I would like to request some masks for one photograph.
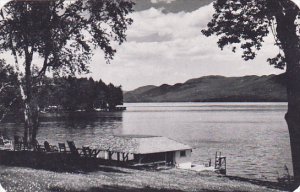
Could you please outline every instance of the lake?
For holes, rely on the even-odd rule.
[[[97,145],[97,140],[101,137],[110,134],[131,134],[156,135],[165,136],[190,145],[193,149],[192,155],[194,163],[207,163],[209,158],[213,159],[216,151],[221,151],[223,155],[227,157],[227,173],[230,175],[274,181],[285,173],[285,165],[292,171],[288,129],[284,119],[284,115],[287,109],[287,103],[126,103],[127,110],[123,112],[109,112],[91,113],[83,115],[73,114],[67,117],[63,116],[59,116],[43,117],[38,134],[38,139],[41,143],[46,140],[53,144],[70,140],[74,140],[78,147],[85,144],[92,145]],[[3,123],[0,128],[1,132],[11,137],[14,135],[22,135],[23,131],[22,124],[10,123]]]

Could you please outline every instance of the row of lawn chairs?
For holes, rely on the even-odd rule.
[[[46,140],[42,146],[37,140],[34,141],[33,146],[29,147],[28,146],[24,141],[24,138],[19,136],[14,136],[14,150],[18,151],[23,150],[28,150],[33,149],[34,151],[47,152],[57,152],[74,154],[75,155],[85,157],[96,158],[97,156],[100,152],[101,151],[97,149],[93,149],[88,146],[84,146],[81,148],[77,148],[74,142],[75,141],[67,141],[68,149],[69,149],[68,151],[65,143],[58,143],[58,146],[54,145],[49,145],[51,144],[47,141]]]
[[[58,146],[52,145],[51,146],[47,140],[46,142],[45,140],[44,145],[40,145],[38,141],[36,140],[35,140],[33,145],[33,149],[36,151],[49,152],[57,152],[59,151],[57,147]]]
[[[83,157],[96,158],[97,156],[100,152],[100,150],[94,149],[92,149],[88,146],[84,146],[81,148],[77,148],[75,145],[74,141],[67,141],[68,146],[69,150],[67,150],[65,143],[58,143],[58,147],[54,145],[50,145],[48,141],[46,141],[45,140],[44,145],[40,145],[36,139],[36,143],[34,149],[37,151],[50,152],[54,152],[69,153],[74,155]]]
[[[43,145],[41,144],[35,139],[32,145],[32,146],[29,147],[28,144],[25,143],[24,137],[18,136],[14,136],[14,150],[18,151],[22,150],[26,150],[33,149],[34,151],[51,152],[68,152],[66,148],[66,147],[65,143],[58,143],[58,147],[54,145],[50,145],[48,141],[45,141]],[[73,142],[73,143],[75,142],[71,141],[69,142]]]

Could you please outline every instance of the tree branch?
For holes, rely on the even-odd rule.
[[[6,90],[5,89],[10,87],[10,88],[14,87],[9,83],[2,83],[0,90],[0,93],[2,93],[2,91]]]

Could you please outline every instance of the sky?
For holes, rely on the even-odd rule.
[[[184,82],[188,79],[211,75],[236,76],[278,74],[284,72],[271,66],[267,62],[267,58],[275,56],[278,52],[278,48],[274,47],[273,37],[269,36],[264,44],[263,48],[258,54],[256,60],[244,62],[239,52],[235,53],[231,52],[230,46],[222,51],[217,47],[217,37],[205,37],[201,32],[210,20],[214,11],[210,0],[137,0],[136,11],[131,16],[134,21],[127,32],[127,42],[117,48],[117,53],[111,64],[105,64],[103,59],[103,54],[97,52],[93,59],[91,67],[91,75],[95,80],[100,78],[106,82],[111,82],[117,85],[122,85],[123,89],[127,91],[132,90],[138,87],[148,85],[174,84]]]
[[[104,82],[122,86],[124,91],[129,91],[141,86],[150,85],[172,84],[181,83],[187,81],[188,79],[211,75],[235,76],[279,74],[284,71],[276,69],[267,63],[267,58],[275,56],[278,52],[278,48],[274,46],[273,37],[271,36],[267,37],[262,50],[258,54],[256,60],[244,62],[239,51],[232,53],[230,47],[221,51],[217,46],[217,37],[205,37],[201,32],[210,20],[214,11],[211,2],[214,0],[136,0],[135,12],[130,15],[134,22],[129,28],[127,32],[127,41],[120,46],[116,46],[117,52],[110,64],[106,64],[102,50],[95,50],[95,54],[90,63],[90,74],[85,75],[85,77],[92,77],[96,80],[102,79]]]

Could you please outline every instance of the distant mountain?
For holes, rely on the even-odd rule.
[[[164,84],[160,86],[156,86],[150,85],[138,88],[132,91],[129,91],[124,94],[124,102],[272,102],[287,101],[285,73],[280,75],[256,76],[233,77],[215,76],[207,76],[189,80],[184,83],[180,83],[173,85]]]

